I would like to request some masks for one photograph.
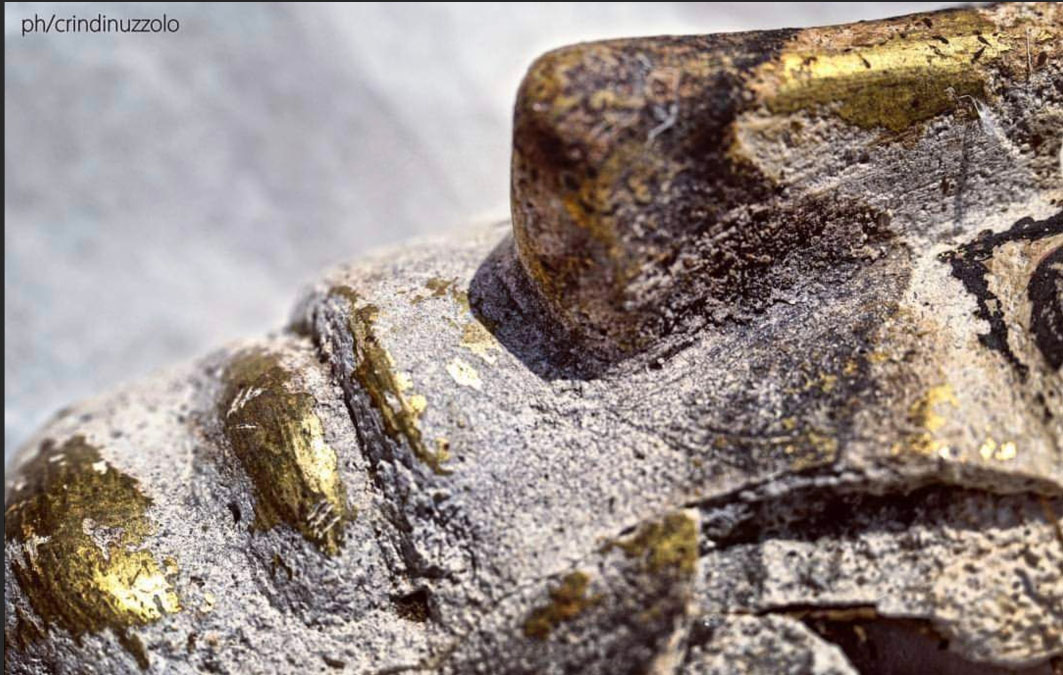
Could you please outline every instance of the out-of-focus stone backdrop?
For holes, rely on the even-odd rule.
[[[779,3],[486,5],[61,4],[7,3],[5,9],[5,460],[38,425],[66,404],[232,339],[266,332],[281,325],[299,289],[327,266],[356,256],[372,246],[507,214],[510,106],[523,71],[537,54],[568,42],[620,36],[746,30],[842,22],[937,8],[947,3]],[[166,14],[181,22],[177,34],[21,34],[22,18],[59,16],[153,18]]]

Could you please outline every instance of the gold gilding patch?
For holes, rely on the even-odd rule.
[[[793,441],[785,444],[783,448],[785,453],[790,457],[791,467],[794,471],[802,471],[807,469],[832,463],[837,460],[839,447],[838,439],[832,435],[812,429],[808,429],[794,437]]]
[[[560,585],[549,592],[551,602],[533,610],[526,620],[523,628],[526,636],[540,640],[545,640],[556,626],[577,617],[589,607],[599,601],[600,597],[587,597],[587,591],[590,580],[588,575],[578,570],[565,576]]]
[[[472,320],[464,326],[460,345],[493,366],[496,361],[496,357],[492,352],[500,349],[498,342],[487,328],[477,320]]]
[[[414,394],[409,397],[408,401],[410,408],[415,415],[419,417],[424,412],[427,407],[427,399],[422,395],[418,394]]]
[[[910,408],[910,418],[928,431],[935,432],[941,429],[947,423],[947,418],[940,414],[939,408],[943,405],[956,406],[958,402],[950,384],[944,384],[930,388],[925,395],[916,401]]]
[[[763,65],[753,88],[770,111],[777,113],[788,113],[826,105],[847,122],[863,128],[883,127],[896,132],[959,107],[961,96],[984,97],[985,67],[1012,49],[1013,37],[1002,32],[975,9],[935,14],[932,21],[912,17],[890,21],[805,30],[787,47],[777,61]]]
[[[891,450],[892,454],[897,455],[906,450],[910,452],[928,456],[936,455],[945,459],[952,458],[952,450],[950,446],[936,438],[936,433],[947,423],[947,418],[940,413],[945,406],[955,407],[957,403],[952,387],[946,383],[931,388],[910,406],[908,414],[908,422],[922,430],[908,435],[903,442],[895,443]]]
[[[428,295],[413,295],[410,303],[415,305],[420,303],[427,299],[444,297],[448,294],[460,307],[466,311],[470,309],[467,293],[458,287],[456,277],[448,280],[434,277],[427,281],[424,285],[428,292]]]
[[[292,391],[292,375],[280,365],[278,357],[263,350],[250,350],[234,357],[225,375],[225,390],[219,406],[226,434],[237,458],[252,480],[256,493],[256,526],[265,530],[285,522],[330,555],[338,553],[342,540],[342,525],[350,516],[344,487],[339,476],[336,453],[325,443],[323,426],[314,411],[315,398],[307,393]]]
[[[175,560],[163,568],[142,544],[154,527],[144,514],[153,501],[141,492],[136,480],[113,468],[100,458],[99,450],[77,435],[58,447],[46,442],[36,456],[19,470],[20,481],[12,494],[6,510],[6,541],[21,543],[21,555],[14,553],[9,562],[10,568],[33,609],[47,625],[55,625],[70,632],[74,637],[111,628],[143,668],[149,664],[142,644],[126,629],[151,623],[182,608],[168,577],[177,571]]]
[[[1015,442],[1011,441],[1006,441],[999,443],[991,437],[987,437],[979,448],[979,454],[984,461],[1008,461],[1014,459],[1017,453],[1017,447]]]
[[[438,278],[432,278],[425,283],[425,287],[430,291],[433,297],[441,297],[453,289],[457,279],[446,280]]]
[[[408,393],[412,386],[411,377],[395,370],[393,357],[381,343],[376,333],[375,322],[379,311],[376,306],[363,303],[355,291],[344,285],[332,289],[331,294],[346,301],[348,305],[348,327],[354,340],[357,361],[354,376],[380,413],[386,433],[394,439],[405,439],[415,457],[426,464],[437,474],[445,475],[451,472],[442,465],[451,456],[446,449],[441,447],[436,451],[430,450],[423,438],[418,422],[427,406],[427,400],[422,396]]]
[[[650,572],[656,573],[673,569],[687,576],[695,571],[698,554],[697,527],[693,519],[683,513],[672,513],[659,522],[647,523],[640,527],[631,538],[610,543],[605,546],[605,552],[617,546],[629,557],[642,559]]]

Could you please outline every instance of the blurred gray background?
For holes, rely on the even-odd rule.
[[[746,30],[843,22],[937,8],[947,3],[784,3],[473,5],[416,5],[7,3],[5,16],[5,460],[38,425],[66,404],[238,337],[263,333],[282,324],[300,288],[328,266],[356,256],[370,247],[507,213],[511,101],[524,70],[537,54],[565,43],[618,36]],[[59,16],[156,18],[165,13],[181,22],[176,34],[21,34],[22,18]]]

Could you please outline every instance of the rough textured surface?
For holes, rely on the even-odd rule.
[[[1035,67],[1052,70],[1060,54],[1057,11],[1047,7],[1033,20],[1021,10],[961,10],[830,28],[664,39],[633,39],[581,44],[549,52],[532,66],[519,93],[514,126],[513,218],[522,265],[542,291],[547,308],[564,324],[602,350],[626,353],[655,345],[663,334],[764,307],[776,293],[798,292],[801,283],[862,262],[881,241],[899,232],[934,237],[936,228],[911,218],[931,201],[891,175],[898,169],[933,175],[926,163],[942,142],[941,116],[962,111],[981,117],[983,131],[1022,158],[1028,179],[1047,189],[1057,179],[1058,116],[1042,109],[1044,97],[1059,96],[1051,77],[1032,79]],[[979,167],[975,175],[929,186],[956,197],[955,217],[941,225],[961,226],[968,200],[989,167],[968,154],[978,149],[965,147],[961,163]]]
[[[666,214],[675,255],[642,260],[629,288],[664,288],[625,324],[607,288],[571,291],[600,262],[592,247],[566,242],[573,268],[528,269],[540,232],[531,237],[520,184],[514,188],[515,238],[506,222],[471,230],[463,239],[421,241],[336,269],[308,291],[282,334],[222,350],[201,361],[70,409],[25,447],[7,487],[6,667],[10,673],[167,670],[495,673],[790,673],[1050,672],[1063,656],[1063,386],[1055,348],[1062,303],[1056,262],[1063,243],[1060,119],[1063,113],[1059,7],[1010,5],[843,28],[712,38],[670,38],[584,46],[570,49],[605,88],[631,89],[639,124],[646,124],[652,80],[630,81],[626,68],[640,50],[673,55],[682,74],[695,63],[701,95],[744,102],[707,124],[733,141],[727,155],[683,152],[684,161],[708,163],[684,174],[695,192],[724,185],[727,230],[685,229],[676,195],[653,188],[645,210],[626,202],[617,214]],[[1003,45],[970,93],[916,107],[903,127],[873,99],[850,109],[814,84],[801,106],[763,95],[761,86],[811,44],[846,55],[864,32],[903,47],[878,86],[903,83],[913,44],[927,49],[951,38],[897,28],[942,25]],[[621,218],[611,225],[617,251],[643,251],[640,227]],[[562,119],[560,128],[581,148],[610,139]],[[656,149],[633,153],[624,175],[642,179]],[[755,257],[737,277],[713,252]],[[521,117],[536,113],[537,97],[518,100],[517,146],[522,144]],[[695,260],[696,279],[677,272],[677,259]],[[931,90],[956,75],[930,69]],[[602,186],[603,200],[638,187]],[[45,584],[34,579],[46,565],[60,571]],[[531,69],[526,90],[556,54]],[[556,218],[537,227],[585,227]],[[518,157],[513,176],[534,178]],[[129,576],[127,559],[149,574]]]
[[[703,642],[695,641],[680,672],[684,675],[726,675],[730,673],[781,673],[796,675],[854,675],[858,672],[847,661],[839,648],[825,642],[799,621],[785,616],[770,616],[760,617],[739,615],[724,618],[719,625],[713,626],[711,636]]]
[[[157,4],[102,2],[87,8],[65,4],[7,2],[5,12],[5,301],[5,462],[52,415],[64,406],[176,362],[182,362],[235,338],[265,333],[282,323],[301,286],[327,268],[379,246],[508,214],[508,176],[513,96],[529,62],[549,48],[585,40],[643,34],[700,33],[842,23],[955,4],[947,2],[754,3],[708,4],[529,3],[516,5],[327,3]],[[23,18],[59,16],[127,18],[167,15],[180,21],[179,33],[134,36],[82,33],[20,35]]]

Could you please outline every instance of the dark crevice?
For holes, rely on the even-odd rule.
[[[795,605],[774,608],[756,614],[760,616],[776,616],[787,617],[801,622],[822,639],[839,647],[852,667],[862,675],[1037,675],[1058,675],[1050,661],[1019,667],[1007,667],[995,664],[973,661],[952,650],[949,640],[939,633],[928,619],[887,617],[879,614],[873,605],[856,604],[827,606]],[[705,615],[692,623],[686,647],[709,644],[729,614]]]
[[[953,530],[1019,526],[1026,522],[1044,519],[1063,508],[1063,498],[1028,492],[997,494],[983,490],[947,485],[928,485],[914,488],[897,486],[889,491],[869,495],[870,486],[863,482],[830,488],[818,484],[821,474],[808,474],[791,490],[759,493],[755,486],[696,504],[701,511],[702,555],[734,547],[745,573],[748,586],[760,587],[767,573],[759,554],[759,544],[774,539],[792,541],[849,540],[873,531],[895,535],[898,545],[914,556],[921,555],[923,544],[919,537],[907,535],[922,526],[944,522]],[[747,609],[735,613],[784,616],[799,620],[823,638],[839,646],[856,669],[864,675],[919,675],[936,672],[946,675],[994,675],[998,674],[1053,675],[1048,662],[1015,669],[973,661],[952,650],[928,619],[883,617],[871,604],[835,605],[825,603],[772,606],[758,611]],[[691,635],[692,644],[708,643],[728,612],[705,617],[694,623]],[[756,592],[731,597],[736,607],[757,608]]]
[[[748,501],[729,495],[701,503],[703,546],[714,545],[703,552],[759,542],[784,535],[787,539],[809,542],[825,538],[840,538],[871,531],[906,533],[915,523],[939,521],[946,516],[950,508],[966,502],[977,501],[991,502],[1000,519],[1009,518],[1016,524],[1027,516],[1044,517],[1040,510],[1026,511],[1030,498],[1035,497],[1063,509],[1063,498],[1051,498],[1032,492],[997,494],[974,488],[944,485],[932,485],[905,489],[899,488],[879,494],[867,494],[868,486],[851,485],[833,490],[810,482],[779,495]],[[977,523],[955,518],[949,526],[962,529],[981,529]]]
[[[410,593],[391,597],[392,604],[399,617],[408,621],[423,623],[431,618],[430,595],[428,588],[420,588]]]
[[[327,655],[322,655],[322,658],[326,665],[334,669],[343,670],[347,665],[345,661],[331,657]]]
[[[227,506],[233,518],[234,523],[238,524],[241,520],[241,512],[238,505],[235,501],[230,501]]]
[[[949,649],[949,641],[938,634],[928,620],[892,618],[855,613],[851,617],[827,608],[797,615],[801,621],[822,638],[840,647],[851,664],[862,675],[924,675],[931,673],[938,675],[1052,675],[1052,666],[1047,662],[1028,667],[1012,668],[972,661]]]

